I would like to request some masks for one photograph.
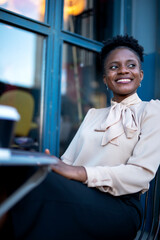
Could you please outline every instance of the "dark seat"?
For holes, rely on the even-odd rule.
[[[145,193],[145,194],[141,196],[141,199],[144,210],[144,214],[143,221],[140,231],[138,232],[136,237],[135,240],[159,240],[160,238],[160,166],[155,177],[151,182],[149,191]]]

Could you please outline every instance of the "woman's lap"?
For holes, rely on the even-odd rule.
[[[99,190],[88,187],[82,183],[75,181],[69,180],[55,173],[50,173],[44,182],[30,193],[18,204],[12,210],[13,223],[16,239],[29,239],[40,240],[46,239],[48,240],[53,239],[57,240],[70,239],[74,239],[92,240],[96,239],[101,240],[105,239],[109,240],[115,239],[132,240],[136,233],[140,216],[130,200],[124,200],[124,198],[111,196],[110,194],[100,192]],[[139,205],[137,200],[135,205]]]

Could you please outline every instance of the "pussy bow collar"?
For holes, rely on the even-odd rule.
[[[118,146],[119,144],[118,137],[124,133],[125,133],[126,137],[129,138],[133,138],[133,137],[136,132],[138,128],[137,119],[135,108],[132,108],[132,106],[141,102],[141,100],[138,96],[137,93],[134,94],[126,98],[122,101],[120,103],[114,102],[116,101],[111,100],[111,106],[107,117],[105,121],[101,123],[100,127],[94,131],[97,131],[104,132],[103,136],[102,137],[101,145],[104,146],[108,144],[110,141],[110,143]]]

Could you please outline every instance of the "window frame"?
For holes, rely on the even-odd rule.
[[[40,105],[41,103],[40,114],[41,123],[40,132],[40,151],[44,152],[46,148],[50,149],[51,154],[58,155],[59,153],[59,141],[60,125],[61,103],[61,81],[62,59],[62,50],[64,42],[70,44],[98,53],[101,49],[103,45],[102,43],[91,39],[86,38],[77,34],[67,31],[63,30],[63,0],[58,0],[52,1],[46,0],[46,7],[45,22],[40,22],[22,15],[13,12],[0,7],[0,22],[26,30],[35,33],[42,35],[46,38],[45,73],[44,79],[44,83],[42,83],[41,96]],[[123,5],[119,11],[122,11],[126,0],[120,0],[121,7]],[[120,26],[124,25],[123,19],[119,17],[122,14],[119,14],[118,19],[121,21]],[[116,35],[120,30],[119,26],[116,31]]]

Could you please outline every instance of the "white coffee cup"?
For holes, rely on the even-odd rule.
[[[16,108],[9,106],[4,105],[0,105],[0,147],[3,148],[9,148],[14,135],[14,131],[16,122],[20,120],[20,116]]]

